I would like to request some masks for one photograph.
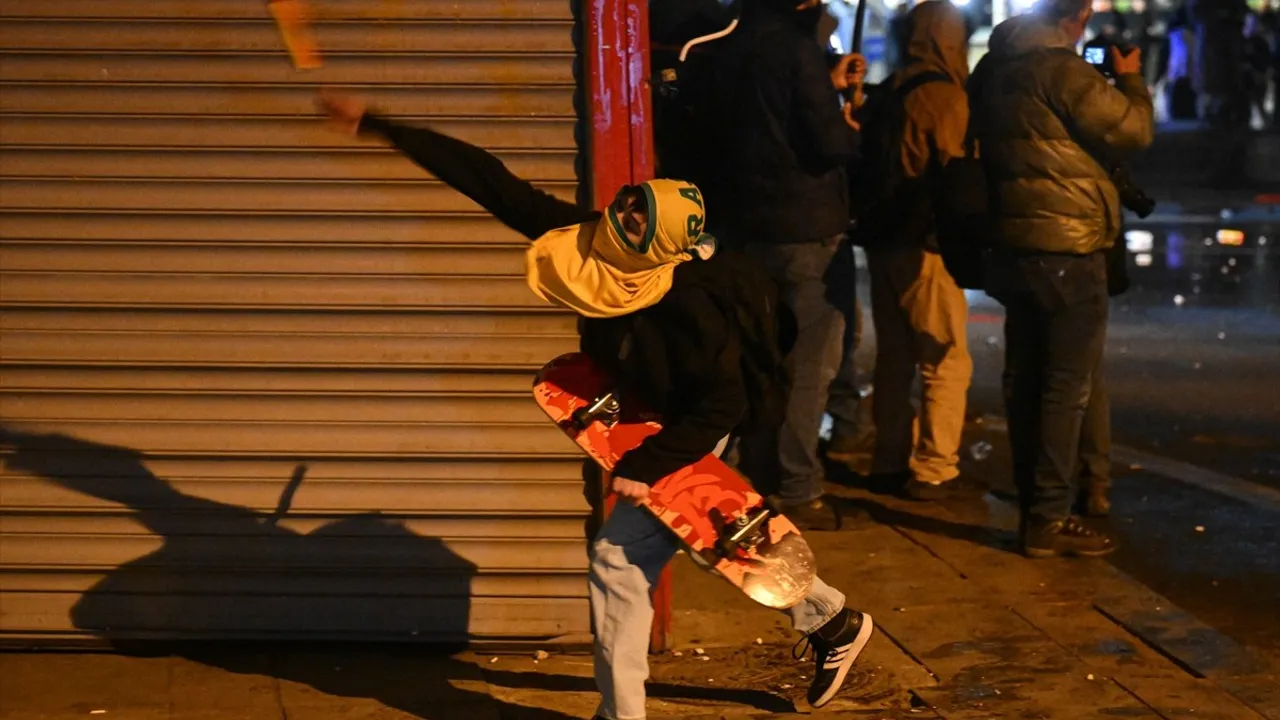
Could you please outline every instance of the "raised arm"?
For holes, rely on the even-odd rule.
[[[825,55],[817,46],[801,48],[797,56],[794,74],[787,83],[793,86],[794,118],[811,144],[818,170],[825,171],[845,165],[855,157],[858,145],[858,136],[851,124],[850,115],[842,115],[837,93],[847,87],[846,72],[858,56],[844,56],[834,69],[827,69]],[[841,78],[844,84],[838,86],[832,85],[836,78]]]
[[[1154,135],[1153,109],[1152,100],[1140,71],[1136,51],[1132,60],[1113,50],[1118,58],[1116,83],[1113,88],[1103,76],[1077,56],[1068,56],[1062,60],[1054,77],[1058,105],[1054,108],[1073,128],[1078,137],[1091,147],[1099,148],[1111,153],[1123,154],[1145,149],[1151,145]],[[1121,67],[1120,62],[1128,61],[1132,66]]]
[[[376,134],[386,139],[417,164],[451,187],[474,201],[506,225],[532,240],[551,230],[588,221],[598,217],[598,212],[583,209],[536,188],[531,183],[514,175],[497,157],[478,147],[430,129],[400,124],[368,112],[364,104],[358,100],[323,94],[317,103],[328,115],[335,128],[349,134]]]

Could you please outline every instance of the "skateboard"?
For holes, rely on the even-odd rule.
[[[797,528],[777,508],[754,490],[745,478],[712,454],[658,481],[641,505],[671,530],[699,566],[723,577],[761,605],[781,610],[796,605],[806,596],[816,574],[813,554]],[[611,471],[618,459],[661,429],[660,417],[618,391],[607,374],[582,353],[571,353],[552,360],[536,375],[532,390],[539,407],[606,472]]]

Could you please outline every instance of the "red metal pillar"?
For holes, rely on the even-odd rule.
[[[591,177],[592,204],[600,208],[609,203],[622,185],[641,182],[653,177],[653,137],[651,121],[647,0],[585,0],[583,50],[586,58],[586,86],[590,125],[588,154]],[[671,629],[671,593],[670,570],[665,569],[653,591],[654,620],[650,644],[651,653],[668,649]],[[615,502],[605,489],[602,513],[607,516]]]
[[[620,186],[653,178],[653,164],[649,69],[648,18],[647,3],[642,0],[587,0],[584,47],[587,63],[587,90],[590,113],[589,155],[591,162],[593,204],[602,206],[611,200]]]

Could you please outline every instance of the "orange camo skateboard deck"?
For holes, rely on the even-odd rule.
[[[656,482],[642,505],[674,533],[698,565],[715,572],[763,606],[781,609],[793,606],[804,598],[813,582],[815,562],[811,551],[798,529],[750,486],[746,479],[714,455],[710,455]],[[534,380],[533,391],[537,403],[557,425],[606,471],[611,471],[618,459],[662,428],[657,415],[624,398],[616,398],[612,380],[584,354],[574,353],[558,357],[542,368]]]

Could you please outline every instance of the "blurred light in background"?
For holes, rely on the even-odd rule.
[[[1129,252],[1149,252],[1153,249],[1154,243],[1154,236],[1152,232],[1145,230],[1127,230],[1125,234],[1126,247]]]
[[[1220,245],[1238,247],[1244,245],[1244,235],[1243,231],[1232,229],[1219,229],[1216,234],[1217,241]]]
[[[1166,238],[1166,266],[1170,269],[1179,269],[1183,264],[1183,248],[1186,243],[1185,237],[1180,232],[1174,231],[1170,231]]]

